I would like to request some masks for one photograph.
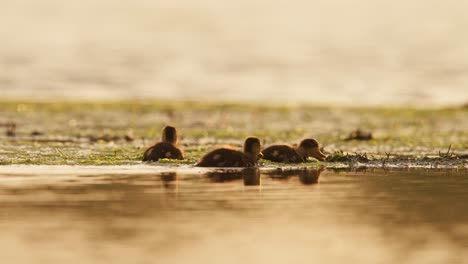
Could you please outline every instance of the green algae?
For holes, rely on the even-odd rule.
[[[185,149],[186,161],[160,161],[164,163],[195,163],[206,151],[218,145],[230,144],[240,149],[244,138],[251,135],[259,137],[264,145],[279,143],[297,144],[302,139],[308,137],[317,138],[331,158],[339,151],[346,153],[363,153],[377,160],[383,160],[387,153],[421,160],[425,157],[437,157],[439,152],[445,151],[449,145],[458,157],[468,154],[468,109],[461,107],[437,109],[397,108],[355,108],[312,106],[283,106],[233,103],[194,102],[23,102],[4,101],[0,103],[0,125],[13,121],[16,125],[15,137],[5,135],[6,129],[0,126],[0,165],[19,164],[119,165],[140,162],[144,149],[159,139],[161,128],[169,123],[179,128],[180,144]],[[361,129],[372,132],[373,139],[365,141],[345,140],[349,133],[357,129]],[[339,158],[328,160],[327,165],[339,162]],[[460,159],[463,167],[467,159]]]

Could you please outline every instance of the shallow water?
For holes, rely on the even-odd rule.
[[[136,165],[112,167],[92,166],[5,166],[0,168],[0,258],[12,263],[237,263],[241,262],[254,263],[347,263],[355,261],[359,263],[468,263],[468,205],[468,176],[466,170],[410,170],[388,171],[381,170],[341,171],[298,168],[294,169],[209,170],[187,167]]]

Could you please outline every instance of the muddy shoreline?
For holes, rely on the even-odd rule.
[[[251,135],[259,136],[263,146],[278,143],[296,144],[305,137],[314,137],[319,141],[328,157],[326,162],[311,161],[297,166],[325,166],[329,168],[354,168],[358,167],[381,168],[443,168],[466,169],[468,153],[468,124],[466,120],[468,110],[465,106],[439,109],[319,107],[310,105],[294,106],[262,106],[238,103],[234,104],[175,101],[94,103],[86,102],[23,102],[5,101],[0,104],[0,162],[1,166],[18,164],[35,165],[126,165],[139,164],[145,149],[159,139],[162,127],[171,124],[179,129],[181,147],[186,151],[186,159],[180,162],[165,160],[160,163],[194,165],[202,155],[214,147],[227,144],[240,148],[244,138]],[[263,166],[284,167],[288,164],[273,164],[262,160]]]

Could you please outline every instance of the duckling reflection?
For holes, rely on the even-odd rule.
[[[247,168],[243,170],[243,175],[244,185],[247,186],[256,186],[260,185],[260,172],[258,168]]]
[[[288,180],[290,177],[299,175],[298,174],[298,171],[303,170],[301,167],[301,169],[297,169],[289,168],[285,169],[281,168],[277,168],[276,170],[270,171],[265,171],[267,172],[263,173],[269,176],[273,179],[278,180]]]
[[[282,180],[288,180],[292,177],[297,176],[302,184],[306,185],[318,183],[319,178],[320,174],[326,169],[324,167],[314,168],[305,167],[303,168],[288,168],[284,169],[282,168],[278,168],[274,171],[264,172],[268,175],[273,179]]]
[[[160,179],[164,188],[173,190],[177,189],[177,176],[176,172],[166,172],[160,174]]]
[[[320,175],[324,170],[324,168],[322,167],[318,169],[305,168],[304,170],[303,170],[299,172],[299,180],[302,184],[307,185],[315,184],[318,183]]]
[[[249,186],[256,185],[260,185],[260,173],[258,168],[248,167],[250,168],[239,169],[241,170],[235,169],[225,169],[217,170],[206,173],[206,175],[211,181],[219,183],[228,182],[239,180],[243,179],[244,185]]]

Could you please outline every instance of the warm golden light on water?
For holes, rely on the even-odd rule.
[[[116,172],[104,175],[94,174],[100,167],[80,167],[74,175],[62,176],[59,170],[49,176],[43,173],[47,168],[22,166],[15,174],[11,167],[0,173],[0,194],[1,216],[0,257],[14,263],[106,263],[153,263],[156,258],[158,263],[283,263],[287,262],[302,263],[343,263],[352,260],[361,263],[462,263],[468,259],[465,249],[468,244],[468,216],[465,202],[468,197],[465,191],[468,183],[465,171],[438,171],[416,170],[387,172],[380,170],[353,172],[321,171],[313,169],[260,171],[260,185],[245,186],[245,179],[257,175],[257,171],[231,171],[224,175],[219,169],[215,172],[181,167],[170,173],[156,166],[133,167],[141,173],[129,173],[125,167],[103,167],[102,170]],[[318,183],[304,184],[304,177],[318,178]],[[30,173],[20,172],[29,167]],[[149,170],[162,171],[151,174]]]
[[[325,264],[468,263],[468,199],[466,111],[468,104],[468,1],[310,0],[275,1],[257,0],[219,1],[215,0],[135,1],[93,0],[0,0],[0,227],[0,262],[17,264],[146,263],[246,263],[321,263]],[[290,144],[311,136],[318,139],[329,157],[324,168],[279,168],[262,160],[259,169],[212,170],[192,167],[205,151],[221,143],[237,146],[246,134],[260,137],[263,146],[284,142]],[[169,123],[181,130],[181,145],[188,156],[180,163],[141,164],[142,152]],[[343,166],[397,169],[393,171],[374,169],[355,171],[331,170]],[[362,130],[368,137],[351,136]],[[120,166],[94,166],[101,164],[125,164]],[[50,164],[44,166],[16,164]]]
[[[466,89],[468,82],[468,34],[467,1],[448,0],[443,2],[436,0],[421,1],[359,0],[355,1],[333,0],[308,1],[304,0],[285,1],[239,0],[234,2],[210,0],[180,0],[176,2],[138,0],[134,1],[86,0],[80,1],[21,0],[17,1],[1,1],[0,16],[0,97],[17,99],[74,100],[159,99],[231,101],[365,105],[404,105],[435,106],[467,103],[468,99]]]

